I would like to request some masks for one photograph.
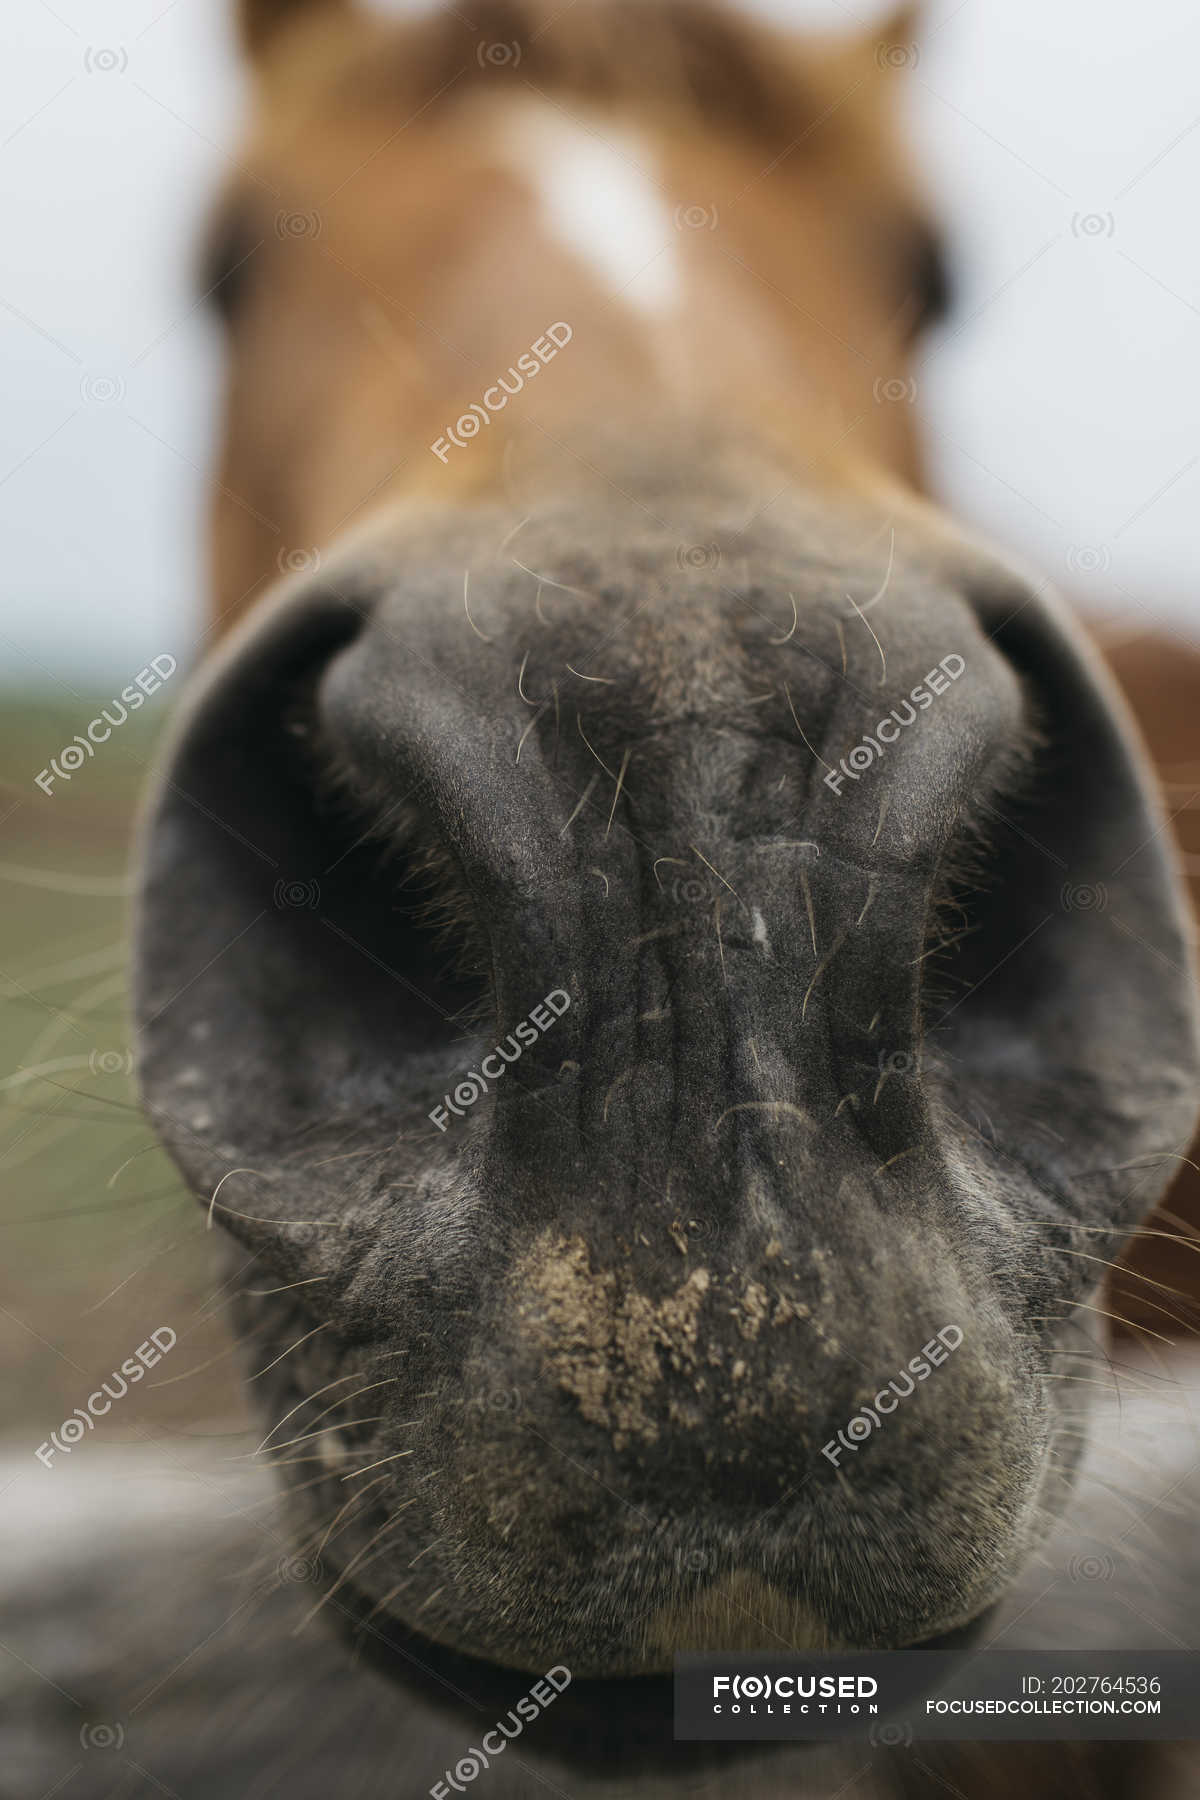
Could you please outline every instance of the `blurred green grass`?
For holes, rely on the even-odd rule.
[[[30,1431],[35,1446],[160,1324],[178,1333],[175,1349],[95,1429],[111,1441],[241,1412],[217,1295],[224,1276],[201,1210],[157,1145],[137,1106],[126,985],[130,850],[133,819],[169,708],[154,699],[127,720],[79,771],[45,795],[34,778],[111,699],[111,692],[76,694],[62,687],[51,694],[0,694],[0,1361],[4,1374],[4,1429]]]

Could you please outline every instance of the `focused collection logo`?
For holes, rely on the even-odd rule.
[[[440,1132],[448,1129],[450,1113],[460,1118],[484,1094],[488,1092],[490,1083],[499,1079],[510,1065],[566,1012],[571,1004],[570,997],[564,990],[552,990],[508,1036],[481,1060],[478,1071],[472,1070],[455,1086],[453,1093],[444,1095],[443,1104],[434,1107],[427,1116]]]
[[[473,1746],[427,1790],[431,1800],[449,1800],[450,1790],[461,1795],[483,1773],[491,1768],[495,1758],[502,1754],[510,1742],[520,1737],[527,1726],[536,1723],[540,1716],[566,1689],[572,1681],[571,1671],[565,1665],[555,1665],[520,1698],[504,1717],[482,1734],[478,1746]]]
[[[773,1711],[777,1703],[786,1715],[795,1707],[806,1713],[812,1703],[821,1712],[848,1710],[855,1715],[879,1713],[875,1702],[879,1684],[874,1676],[858,1673],[836,1674],[753,1674],[713,1675],[712,1682],[713,1713],[720,1714],[725,1707],[736,1716],[745,1708],[754,1713],[761,1706]]]
[[[855,1451],[883,1423],[883,1417],[896,1411],[900,1401],[911,1396],[917,1383],[927,1380],[934,1368],[942,1365],[964,1340],[961,1328],[947,1324],[908,1363],[904,1369],[874,1396],[873,1406],[865,1406],[822,1447],[822,1454],[837,1468],[842,1451]]]
[[[150,1333],[146,1341],[88,1396],[83,1406],[75,1408],[71,1416],[63,1421],[33,1453],[48,1468],[52,1467],[55,1453],[69,1454],[88,1432],[94,1431],[97,1418],[107,1415],[114,1403],[126,1395],[130,1386],[135,1384],[176,1345],[177,1335],[171,1327],[162,1326]]]
[[[872,733],[866,734],[861,742],[824,775],[823,780],[833,792],[840,795],[845,780],[857,781],[886,754],[886,747],[898,740],[902,730],[912,725],[921,712],[928,710],[937,696],[942,694],[966,671],[965,659],[956,652],[945,657],[910,691],[910,695],[876,724]]]
[[[454,447],[462,448],[485,427],[491,424],[493,415],[503,410],[524,389],[526,382],[534,377],[572,340],[573,327],[565,321],[557,321],[549,326],[498,380],[483,392],[479,401],[475,402],[429,446],[432,453],[445,465]]]

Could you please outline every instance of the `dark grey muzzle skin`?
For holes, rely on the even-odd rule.
[[[333,1613],[367,1610],[452,1650],[528,1671],[566,1663],[579,1678],[666,1670],[677,1648],[899,1645],[962,1626],[994,1601],[1067,1503],[1089,1363],[1088,1300],[1115,1249],[1163,1190],[1194,1123],[1198,1051],[1183,904],[1159,810],[1119,701],[1060,610],[979,549],[900,523],[886,591],[887,521],[824,499],[780,501],[745,529],[758,497],[698,477],[691,498],[631,509],[566,500],[526,521],[486,506],[391,519],[263,609],[198,679],[165,758],[143,827],[136,998],[145,1104],[178,1165],[235,1243],[239,1275],[235,1315],[271,1449],[305,1435],[292,1480],[299,1543],[321,1539]],[[404,889],[416,817],[479,947],[480,977],[447,974]]]

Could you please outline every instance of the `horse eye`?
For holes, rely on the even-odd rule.
[[[913,336],[945,318],[954,303],[954,289],[943,244],[937,233],[923,229],[916,236],[909,254],[908,293],[913,312]]]
[[[201,246],[196,280],[203,301],[210,306],[225,325],[230,325],[240,307],[248,287],[254,254],[260,246],[261,234],[253,229],[252,223],[237,205],[226,203],[218,212],[209,226]]]

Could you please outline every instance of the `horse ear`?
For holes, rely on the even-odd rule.
[[[863,34],[860,40],[862,51],[874,66],[883,72],[915,66],[917,59],[917,42],[925,11],[922,0],[898,0],[887,15]]]
[[[321,12],[344,13],[350,10],[349,0],[238,0],[237,11],[238,30],[243,49],[250,58],[256,60],[266,52],[278,36],[294,25]]]

